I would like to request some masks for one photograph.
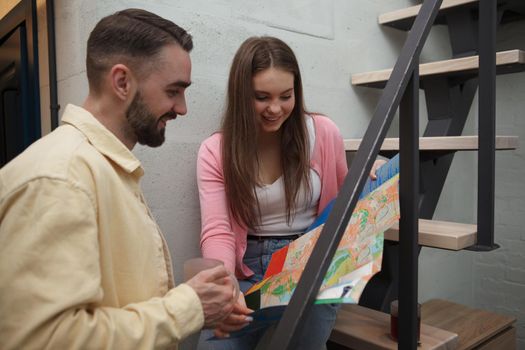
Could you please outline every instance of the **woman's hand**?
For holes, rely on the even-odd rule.
[[[387,162],[386,160],[381,159],[377,159],[374,163],[370,172],[370,175],[369,175],[372,180],[376,180],[377,178],[376,173],[377,169]]]
[[[214,335],[219,338],[225,338],[229,337],[229,333],[236,331],[244,327],[250,323],[254,319],[248,315],[254,311],[248,308],[247,308],[243,293],[240,291],[238,301],[234,306],[233,310],[229,316],[225,319],[216,327],[214,331]]]

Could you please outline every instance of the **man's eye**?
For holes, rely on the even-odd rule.
[[[166,91],[166,92],[169,97],[173,97],[177,95],[178,93],[178,91],[176,90],[170,90]]]

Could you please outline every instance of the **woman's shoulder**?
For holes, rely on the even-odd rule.
[[[216,132],[214,133],[208,137],[201,143],[199,153],[201,154],[205,151],[209,152],[214,153],[220,152],[222,136],[222,132]]]
[[[215,144],[220,143],[220,142],[222,138],[222,134],[220,131],[216,131],[205,139],[202,143],[203,144]]]
[[[317,133],[322,135],[327,134],[327,135],[340,134],[340,131],[335,122],[325,115],[317,113],[309,113],[309,114],[313,119],[315,127]]]

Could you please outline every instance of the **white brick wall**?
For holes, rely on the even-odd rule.
[[[514,151],[498,152],[496,156],[496,195],[495,240],[502,247],[492,252],[477,254],[474,260],[474,300],[476,306],[515,316],[517,320],[518,349],[525,349],[525,185],[523,181],[525,173],[525,121],[523,113],[525,105],[523,92],[525,85],[524,81],[525,73],[501,76],[497,80],[497,133],[501,135],[517,135],[520,139],[520,148]],[[505,27],[497,33],[501,49],[514,48],[523,48],[525,43],[523,36],[525,29],[525,23],[516,23]]]

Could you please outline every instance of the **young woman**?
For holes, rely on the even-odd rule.
[[[303,234],[325,207],[336,195],[347,173],[347,165],[342,137],[336,125],[326,116],[305,112],[301,77],[297,60],[289,46],[279,39],[271,37],[253,37],[246,40],[239,48],[233,60],[229,77],[226,107],[220,131],[204,141],[199,150],[197,170],[202,222],[201,249],[204,257],[221,260],[230,271],[235,273],[243,291],[262,279],[273,252],[285,246]],[[330,334],[336,315],[336,305],[315,305],[307,321],[301,337],[300,349],[322,349]],[[243,338],[206,342],[202,334],[199,349],[254,349],[264,331]],[[223,335],[228,332],[228,324],[215,332]],[[239,313],[239,323],[245,319]],[[241,295],[239,303],[243,303],[245,298]]]

